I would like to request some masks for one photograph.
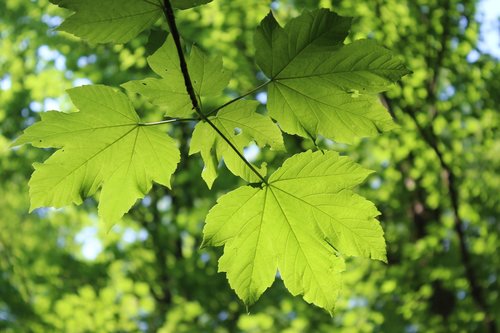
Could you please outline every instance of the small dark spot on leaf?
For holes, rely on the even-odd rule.
[[[352,98],[357,98],[361,95],[359,91],[360,90],[354,89],[350,89],[349,91],[348,89],[348,94],[349,92]]]
[[[143,82],[142,85],[146,86],[147,84]]]

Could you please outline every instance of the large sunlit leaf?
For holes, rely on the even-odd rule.
[[[264,185],[260,188],[245,186],[222,196],[208,214],[204,231],[204,245],[224,246],[224,255],[220,258],[219,270],[226,272],[230,285],[247,305],[252,304],[273,282],[278,270],[286,286],[293,295],[302,294],[305,300],[332,312],[341,287],[340,272],[344,270],[344,256],[359,256],[386,261],[386,251],[382,228],[376,219],[379,213],[373,204],[353,192],[353,188],[361,183],[371,173],[346,157],[341,157],[335,152],[313,152],[309,151],[289,158],[269,179],[269,185]]]
[[[149,27],[159,19],[162,15],[161,1],[156,0],[53,0],[51,2],[75,12],[62,23],[58,29],[67,32],[91,42],[100,43],[124,43],[130,40]]]
[[[253,141],[260,146],[263,147],[267,145],[274,150],[283,150],[284,148],[282,136],[280,130],[272,121],[269,117],[256,113],[258,102],[254,101],[240,100],[220,110],[216,116],[208,117],[217,127],[232,143],[240,152]],[[205,165],[202,176],[210,188],[217,176],[217,168],[220,160],[224,159],[224,163],[232,173],[250,182],[257,182],[261,180],[258,177],[244,162],[221,136],[206,122],[199,122],[195,128],[191,142],[190,150],[190,154],[201,152]],[[264,163],[261,167],[254,167],[264,176],[266,173],[266,167]]]
[[[31,202],[31,209],[47,206],[60,207],[73,203],[80,204],[84,198],[94,194],[101,187],[99,199],[99,215],[107,222],[112,223],[122,217],[138,199],[143,197],[151,188],[153,181],[168,187],[170,186],[170,178],[181,158],[174,140],[156,128],[142,125],[139,118],[128,99],[124,94],[109,87],[96,85],[74,88],[68,91],[73,102],[80,111],[74,113],[50,112],[42,113],[42,120],[27,129],[15,144],[30,143],[37,147],[59,149],[42,164],[35,164],[35,170],[29,182]]]
[[[350,19],[341,17],[323,8],[312,12],[306,12],[291,21],[283,28],[277,23],[271,12],[262,22],[257,30],[255,38],[257,63],[271,81],[268,92],[268,106],[271,117],[276,119],[284,131],[313,139],[320,135],[342,142],[350,143],[357,137],[371,136],[395,127],[391,118],[378,99],[377,93],[383,91],[408,72],[405,66],[386,49],[371,41],[362,40],[346,45],[342,45],[350,26]]]
[[[127,42],[152,25],[163,15],[163,0],[49,0],[53,3],[61,7],[74,11],[74,14],[69,17],[62,23],[58,29],[82,38],[91,42],[100,43],[123,43]],[[172,6],[181,9],[187,9],[211,2],[213,0],[172,0]]]
[[[174,117],[191,117],[194,112],[190,98],[187,93],[182,73],[180,68],[178,54],[172,37],[169,36],[163,46],[148,58],[148,62],[153,71],[163,78],[159,79],[149,78],[142,80],[131,81],[123,84],[123,87],[132,92],[141,94],[154,104],[159,106],[163,110],[167,116]],[[188,67],[194,90],[199,99],[206,96],[210,96],[219,95],[229,82],[230,74],[224,70],[221,57],[216,57],[212,59],[205,56],[198,48],[193,46],[190,55],[187,60]]]

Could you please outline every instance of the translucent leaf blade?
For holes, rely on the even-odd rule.
[[[149,78],[142,80],[130,81],[122,85],[126,89],[131,92],[140,94],[147,98],[150,102],[158,106],[170,117],[189,118],[194,115],[191,99],[187,92],[183,75],[180,66],[177,51],[173,39],[170,35],[161,47],[152,55],[148,58],[148,62],[153,71],[159,75],[162,79]],[[230,73],[224,69],[221,57],[209,58],[197,48],[193,46],[190,54],[187,58],[187,64],[195,94],[200,98],[220,95],[229,82],[230,77]]]
[[[293,159],[288,159],[283,163],[282,167],[276,170],[269,179],[269,182],[276,185],[290,193],[294,193],[298,191],[304,195],[308,195],[319,191],[323,193],[337,193],[345,189],[351,189],[365,181],[365,180],[373,171],[363,168],[360,164],[354,163],[348,156],[341,156],[335,151],[324,152],[329,158],[318,158],[318,152],[307,151],[299,155],[295,155]],[[314,183],[314,187],[310,186]]]
[[[213,1],[214,0],[172,0],[172,6],[179,9],[187,9],[202,5],[207,4]]]
[[[242,187],[218,199],[218,205],[208,213],[207,220],[212,222],[207,224],[204,230],[204,245],[220,246],[226,244],[226,250],[219,262],[219,271],[227,273],[228,280],[231,286],[242,300],[248,305],[253,304],[266,289],[272,285],[277,268],[277,258],[269,238],[265,235],[270,232],[263,223],[266,198],[266,193],[257,188],[247,187]],[[226,223],[232,224],[233,228],[224,227]]]
[[[345,268],[342,256],[361,256],[374,259],[385,260],[385,243],[382,230],[376,218],[379,214],[373,204],[353,192],[352,188],[362,182],[370,172],[345,157],[341,157],[335,152],[308,152],[292,156],[269,179],[269,185],[264,185],[260,188],[242,187],[221,197],[208,215],[204,232],[204,245],[224,246],[224,254],[219,263],[220,271],[226,271],[232,287],[246,304],[251,304],[270,286],[277,267],[286,286],[293,295],[302,294],[305,300],[332,312],[342,284],[340,274]]]
[[[360,94],[381,92],[386,90],[403,76],[410,72],[405,65],[387,49],[378,45],[373,40],[358,40],[350,44],[339,46],[310,47],[295,58],[293,63],[282,70],[276,78],[282,81],[289,79],[315,79],[323,86],[329,86],[337,90],[348,92],[358,89]]]
[[[37,164],[29,183],[32,208],[47,206],[61,207],[73,203],[80,204],[83,198],[93,194],[102,187],[99,206],[99,214],[106,222],[113,223],[126,213],[138,198],[142,197],[150,190],[153,181],[166,186],[170,186],[170,178],[180,160],[180,156],[175,141],[155,128],[140,126],[140,120],[130,102],[124,94],[105,86],[83,86],[69,91],[72,101],[81,111],[69,114],[54,112],[44,114],[41,121],[28,128],[16,143],[20,144],[30,142],[40,147],[53,147],[60,148],[42,164]]]
[[[62,23],[58,29],[67,32],[91,42],[98,43],[125,43],[133,38],[156,22],[160,18],[162,14],[161,4],[150,1],[124,0],[88,0],[84,1],[76,0],[57,0],[52,2],[62,7],[75,11],[75,13],[69,17]]]
[[[184,81],[181,76],[173,76],[168,79],[163,79],[147,78],[143,80],[136,80],[127,82],[121,85],[122,87],[131,92],[139,94],[147,98],[148,101],[155,105],[159,106],[161,111],[167,116],[177,118],[188,118],[192,117],[194,113],[192,107],[191,101],[184,85]]]
[[[321,135],[339,142],[353,143],[356,138],[374,136],[381,132],[388,131],[397,127],[392,118],[382,105],[378,97],[373,95],[358,95],[333,89],[330,87],[318,84],[318,80],[311,78],[284,80],[278,80],[270,84],[268,88],[268,106],[271,116],[277,120],[283,130],[291,134],[296,134],[306,138],[314,138]]]
[[[290,21],[284,28],[280,27],[271,12],[266,16],[258,28],[255,36],[256,52],[256,62],[268,77],[273,78],[293,63],[295,59],[312,47],[320,45],[336,45],[341,44],[346,37],[350,28],[351,18],[342,17],[326,9],[320,9],[312,12],[306,11],[300,16]]]
[[[314,139],[319,135],[341,142],[352,143],[356,138],[370,136],[396,127],[388,113],[378,100],[376,93],[384,91],[409,71],[391,52],[367,40],[358,41],[347,45],[342,44],[350,26],[350,19],[340,17],[326,9],[310,12],[306,12],[289,22],[283,29],[270,14],[263,20],[255,36],[258,64],[271,81],[268,87],[268,105],[270,116],[277,120],[283,130],[288,133]]]
[[[310,209],[300,201],[290,196],[290,193],[284,192],[270,185],[269,190],[271,195],[268,204],[269,210],[273,212],[267,223],[276,225],[273,229],[272,235],[276,235],[272,240],[278,254],[278,268],[287,289],[294,295],[302,295],[307,302],[315,304],[332,313],[342,285],[340,273],[345,269],[344,260],[336,255],[330,244],[326,242],[318,227],[309,216]]]
[[[269,117],[257,113],[256,109],[259,103],[255,101],[239,100],[220,110],[215,116],[209,118],[214,124],[231,142],[236,147],[240,153],[243,153],[244,148],[253,142],[262,147],[268,145],[271,149],[280,150],[284,149],[283,139],[280,130],[272,121]],[[234,174],[250,182],[259,182],[260,178],[251,170],[223,138],[218,134],[214,130],[208,123],[201,122],[196,125],[192,138],[190,149],[190,154],[201,153],[205,166],[202,176],[210,188],[217,175],[216,169],[219,163],[222,159],[230,171]],[[266,173],[266,169],[264,163],[261,167],[254,166],[264,177]]]

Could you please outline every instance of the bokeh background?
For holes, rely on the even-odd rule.
[[[281,0],[214,0],[212,4],[177,13],[180,30],[188,45],[195,43],[208,53],[222,55],[226,67],[234,73],[226,95],[234,97],[255,87],[264,80],[253,60],[253,30],[272,7],[282,24],[305,9],[328,7],[345,16],[355,17],[350,39],[368,38],[377,40],[401,57],[414,72],[380,98],[401,128],[374,138],[360,140],[349,146],[321,139],[317,145],[347,154],[362,165],[377,171],[359,191],[379,206],[388,248],[389,264],[360,259],[349,259],[343,288],[334,317],[288,293],[279,278],[255,305],[247,309],[230,289],[224,275],[216,272],[220,249],[199,249],[204,218],[217,197],[242,183],[223,169],[211,192],[200,178],[202,166],[199,156],[186,158],[191,126],[182,124],[167,130],[181,141],[184,158],[173,180],[172,192],[158,186],[121,221],[110,229],[97,220],[95,199],[87,199],[82,206],[59,209],[38,209],[29,214],[28,182],[33,163],[43,161],[52,151],[29,147],[9,148],[10,142],[48,110],[73,110],[64,89],[94,83],[116,86],[129,80],[152,76],[144,58],[156,49],[164,36],[165,21],[125,45],[90,45],[54,29],[69,14],[45,0],[0,0],[0,332],[233,332],[498,332],[500,321],[500,139],[499,124],[500,84],[500,2],[496,0],[473,1],[439,0]],[[276,167],[288,156],[250,146],[245,153],[250,160],[263,160]],[[314,147],[312,142],[286,136],[289,154]],[[145,101],[138,99],[134,102],[144,116],[156,119],[162,115]],[[257,92],[255,96],[265,107],[266,92]]]

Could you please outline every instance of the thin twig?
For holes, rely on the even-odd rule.
[[[182,71],[187,92],[190,98],[193,109],[197,112],[201,119],[209,124],[222,138],[244,162],[250,169],[263,183],[268,184],[268,182],[243,155],[234,145],[219,129],[201,110],[196,94],[194,90],[181,44],[180,37],[176,24],[173,8],[169,0],[164,0],[163,12],[165,16],[173,39],[176,47],[179,59],[181,71]]]

